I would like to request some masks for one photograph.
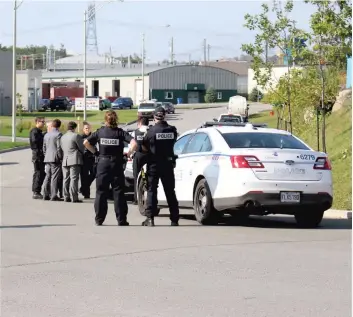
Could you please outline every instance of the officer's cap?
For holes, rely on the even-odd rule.
[[[164,108],[163,107],[160,107],[156,108],[154,115],[154,117],[158,120],[163,120],[165,116],[166,112]]]

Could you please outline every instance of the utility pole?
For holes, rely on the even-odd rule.
[[[210,62],[210,49],[211,47],[209,43],[207,46],[207,58],[209,64]]]
[[[170,61],[173,66],[174,64],[174,43],[173,36],[170,41]]]
[[[34,71],[35,67],[35,56],[36,55],[32,54],[32,68]]]
[[[206,57],[207,46],[206,39],[204,39],[203,44],[204,58],[204,64],[205,66],[207,62]]]
[[[142,61],[141,65],[142,85],[142,102],[144,99],[144,81],[145,73],[144,75],[145,58],[145,35],[143,32],[142,37]]]

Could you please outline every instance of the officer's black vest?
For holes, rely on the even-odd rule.
[[[118,128],[103,127],[98,130],[98,137],[99,149],[100,155],[105,156],[114,156],[118,158],[123,158],[124,141],[124,132],[122,129]]]
[[[169,125],[165,122],[161,122],[163,123],[158,123],[153,126],[150,130],[149,134],[150,144],[150,152],[157,158],[172,158],[174,155],[174,150],[173,150],[176,138],[177,138],[177,132],[175,127]]]
[[[137,148],[137,152],[142,152],[142,147],[144,135],[146,134],[146,132],[142,132],[138,129],[136,129],[135,132],[135,141],[136,141],[138,146]]]

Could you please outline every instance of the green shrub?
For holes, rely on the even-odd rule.
[[[217,94],[215,90],[211,87],[207,89],[206,93],[204,98],[206,103],[213,103],[217,101]]]

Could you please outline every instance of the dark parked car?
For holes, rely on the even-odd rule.
[[[115,101],[111,103],[111,107],[113,110],[116,109],[132,109],[133,105],[133,102],[131,98],[129,97],[120,97],[115,100]]]
[[[172,113],[173,114],[175,113],[175,109],[174,105],[170,102],[162,102],[162,106],[168,114]]]
[[[53,110],[59,111],[61,110],[66,111],[70,111],[72,105],[67,97],[57,97],[51,100],[50,99],[50,103],[49,107],[51,111],[55,111]]]

